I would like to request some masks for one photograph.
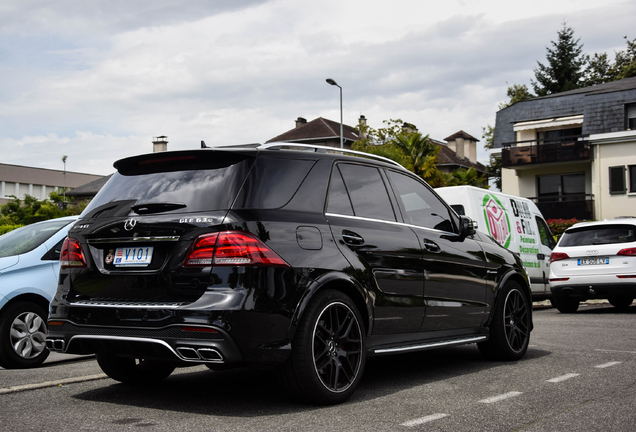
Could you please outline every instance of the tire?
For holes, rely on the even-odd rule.
[[[511,281],[504,286],[496,301],[493,318],[490,325],[490,339],[485,342],[478,343],[479,350],[485,357],[496,360],[518,360],[524,356],[528,348],[530,336],[531,304],[519,285],[515,282]]]
[[[292,343],[292,351],[288,359],[278,372],[281,382],[293,396],[308,402],[325,405],[341,403],[351,396],[361,379],[366,361],[366,348],[364,328],[360,314],[351,299],[343,293],[333,290],[326,290],[317,294],[310,302],[300,322]]]
[[[0,366],[7,369],[21,369],[37,367],[43,363],[50,353],[45,344],[47,332],[46,321],[48,316],[45,310],[36,304],[29,302],[17,302],[6,307],[0,318]]]
[[[105,352],[98,352],[96,355],[98,364],[106,375],[115,380],[127,384],[149,384],[161,381],[168,377],[176,367],[166,362],[153,360],[137,359],[117,356],[117,355]]]
[[[579,300],[571,298],[560,298],[554,297],[554,303],[555,307],[562,313],[574,313],[578,310],[579,306]]]
[[[614,307],[621,310],[625,310],[629,308],[629,307],[632,303],[634,299],[633,298],[615,297],[612,297],[608,298],[609,303]]]

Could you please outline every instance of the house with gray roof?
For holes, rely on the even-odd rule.
[[[636,215],[636,77],[550,95],[520,102],[499,111],[496,116],[494,147],[502,152],[502,191],[534,200],[546,218],[576,218],[580,220],[596,220]]]
[[[474,168],[480,173],[485,173],[485,166],[477,161],[477,152],[476,147],[479,140],[465,132],[462,130],[446,138],[447,143],[432,139],[430,140],[440,147],[438,155],[438,169],[443,172],[450,172],[460,168]],[[308,122],[304,117],[298,117],[294,128],[267,141],[267,143],[276,142],[289,142],[334,147],[340,148],[340,123],[320,117]],[[356,141],[363,138],[361,133],[354,127],[347,125],[343,125],[343,138],[344,148],[351,149],[351,145]],[[404,122],[403,128],[413,132],[417,132],[417,126]],[[365,116],[360,116],[359,121],[366,125]]]

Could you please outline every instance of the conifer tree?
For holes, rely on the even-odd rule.
[[[534,70],[536,81],[532,80],[532,85],[537,96],[543,96],[575,89],[580,88],[583,84],[584,72],[587,58],[582,52],[583,46],[580,42],[580,38],[575,40],[574,33],[574,29],[570,27],[564,22],[561,30],[557,32],[558,36],[558,41],[551,41],[552,48],[547,47],[547,66],[538,61],[538,68]]]

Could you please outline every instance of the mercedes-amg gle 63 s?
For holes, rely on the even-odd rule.
[[[154,153],[116,161],[117,171],[92,201],[72,228],[61,252],[59,286],[50,308],[48,349],[75,354],[95,353],[100,366],[109,377],[124,383],[148,383],[167,378],[176,367],[203,364],[213,370],[246,365],[277,372],[282,384],[293,394],[312,403],[328,404],[346,401],[360,382],[367,357],[476,342],[484,356],[515,361],[526,353],[532,326],[530,286],[520,259],[486,235],[475,231],[472,220],[457,215],[424,181],[388,159],[347,151],[297,145],[271,145]]]

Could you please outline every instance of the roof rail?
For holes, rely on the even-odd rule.
[[[384,162],[398,167],[404,170],[407,170],[401,164],[391,159],[369,153],[346,149],[342,149],[334,147],[305,144],[290,142],[276,142],[274,143],[263,144],[255,148],[262,150],[267,150],[280,149],[283,147],[287,147],[307,149],[314,150],[314,152],[331,152],[343,154],[350,154],[362,156]]]
[[[204,147],[208,149],[223,148],[258,148],[263,145],[259,143],[246,143],[242,144],[217,144],[210,146],[209,146]]]

